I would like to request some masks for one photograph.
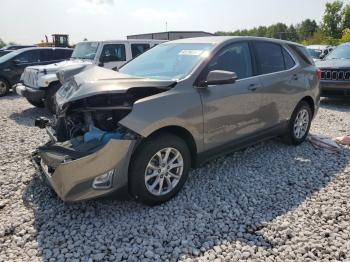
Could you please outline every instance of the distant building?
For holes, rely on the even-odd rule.
[[[146,34],[131,35],[127,36],[127,39],[146,39],[165,40],[173,40],[187,38],[200,37],[209,36],[213,36],[214,34],[202,31],[169,31],[167,32],[150,33]]]

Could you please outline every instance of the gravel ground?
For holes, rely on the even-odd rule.
[[[74,204],[64,204],[36,173],[29,159],[30,152],[47,139],[46,133],[32,126],[34,118],[46,112],[31,106],[23,99],[14,94],[0,99],[0,261],[118,261],[122,260],[133,261],[234,261],[239,260],[264,261],[350,261],[350,255],[350,155],[350,148],[344,146],[340,154],[331,154],[315,149],[308,143],[295,147],[286,146],[278,140],[271,140],[215,160],[192,172],[184,188],[176,198],[165,204],[151,208],[126,200],[103,199]],[[323,100],[321,109],[312,127],[312,132],[333,137],[350,133],[350,101]]]

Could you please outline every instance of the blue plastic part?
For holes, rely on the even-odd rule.
[[[100,141],[104,144],[109,143],[107,142],[111,139],[121,139],[123,135],[119,132],[107,132],[103,131],[98,128],[94,127],[92,127],[92,129],[88,132],[84,134],[84,142],[87,142],[92,140],[96,140],[96,139]]]

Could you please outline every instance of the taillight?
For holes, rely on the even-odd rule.
[[[321,70],[318,68],[316,71],[317,78],[320,80],[321,78]]]

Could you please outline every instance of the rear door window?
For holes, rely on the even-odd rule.
[[[253,75],[252,63],[250,51],[248,43],[244,42],[238,42],[240,43],[235,43],[223,48],[222,50],[218,52],[210,62],[207,69],[207,73],[214,70],[221,70],[233,72],[237,74],[238,79],[242,79],[250,77]]]
[[[41,50],[41,61],[52,61],[57,59],[54,59],[54,51],[51,49],[44,49],[46,50]]]
[[[33,63],[40,62],[40,55],[39,50],[29,50],[31,51],[26,51],[16,56],[14,59],[15,60],[19,61],[21,63]]]
[[[141,54],[149,49],[150,49],[150,44],[138,43],[136,44],[131,44],[132,58],[133,58]]]
[[[262,74],[267,74],[281,71],[285,70],[284,57],[283,58],[282,47],[278,44],[266,42],[254,42],[255,50],[258,65],[259,73]]]
[[[125,46],[124,44],[105,44],[103,47],[101,57],[106,62],[122,61],[126,61],[126,57]]]

